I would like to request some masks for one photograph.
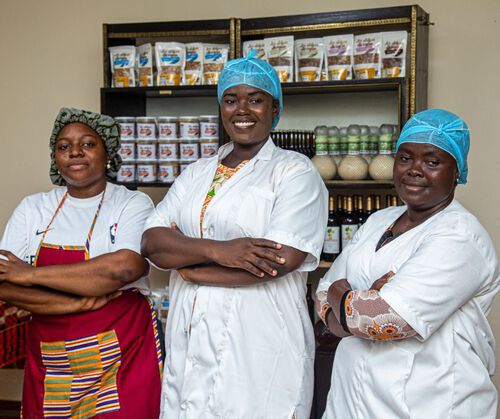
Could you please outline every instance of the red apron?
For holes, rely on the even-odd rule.
[[[155,419],[159,417],[160,407],[162,359],[155,312],[147,299],[135,290],[127,290],[119,297],[111,301],[101,309],[85,313],[53,316],[45,315],[34,315],[28,327],[27,340],[27,351],[22,408],[24,418],[76,418],[81,419],[94,417],[107,418]],[[88,259],[88,246],[101,204],[101,200],[85,247],[70,247],[45,244],[42,238],[35,263],[36,267],[80,262]],[[51,222],[64,202],[64,197]]]

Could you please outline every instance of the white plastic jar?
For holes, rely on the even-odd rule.
[[[199,159],[200,156],[199,149],[200,140],[198,139],[183,138],[179,140],[179,146],[180,158],[183,160],[191,160],[191,161]]]
[[[193,116],[180,116],[179,119],[179,137],[189,139],[198,139],[200,136],[200,126],[199,117]]]
[[[219,119],[217,115],[202,115],[199,117],[200,123],[200,138],[214,138],[219,139]]]
[[[158,181],[165,183],[174,183],[175,179],[179,174],[179,160],[172,160],[170,161],[159,161],[158,166]]]
[[[158,159],[161,161],[166,161],[177,160],[179,157],[179,140],[175,139],[160,139],[158,142]]]
[[[125,183],[130,182],[134,182],[136,179],[136,165],[134,160],[129,161],[123,162],[118,171],[117,176],[117,181]]]
[[[137,181],[141,183],[149,183],[157,181],[157,161],[139,160],[137,162]]]
[[[123,140],[133,140],[136,138],[136,134],[135,117],[128,117],[124,116],[122,117],[116,117],[114,118],[118,123],[120,127],[120,138],[123,142]]]
[[[137,135],[137,139],[156,140],[156,119],[153,117],[136,117]]]
[[[214,156],[217,155],[219,146],[218,139],[214,138],[204,138],[200,139],[200,153],[202,158],[209,158]]]
[[[153,140],[137,140],[137,160],[146,160],[150,161],[158,159],[157,158],[156,150],[157,146],[157,142]]]
[[[178,138],[178,118],[170,116],[162,116],[158,118],[158,137],[160,140],[165,139],[174,139]]]
[[[121,141],[120,147],[119,154],[123,162],[129,161],[133,161],[136,159],[135,150],[135,142],[133,141]]]

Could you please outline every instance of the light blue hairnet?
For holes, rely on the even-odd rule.
[[[416,114],[409,119],[404,126],[396,145],[396,151],[402,143],[426,143],[431,144],[445,151],[455,158],[459,173],[458,184],[465,184],[467,180],[468,171],[467,158],[470,144],[469,129],[464,120],[458,116],[448,111],[441,109],[429,109]]]
[[[219,77],[217,91],[219,104],[221,104],[223,95],[226,90],[234,86],[243,84],[260,89],[268,93],[275,99],[279,101],[279,114],[273,119],[272,128],[275,128],[279,121],[283,108],[283,101],[280,80],[274,68],[268,63],[255,57],[258,52],[255,50],[251,50],[247,57],[228,61]]]

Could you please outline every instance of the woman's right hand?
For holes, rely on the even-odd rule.
[[[212,249],[212,260],[219,265],[232,268],[242,269],[258,277],[262,277],[266,274],[273,276],[279,275],[274,265],[282,265],[286,263],[285,259],[279,255],[278,251],[282,249],[282,245],[271,240],[255,238],[240,238],[226,241],[215,241],[211,243]]]

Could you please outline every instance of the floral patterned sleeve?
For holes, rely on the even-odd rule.
[[[328,291],[326,290],[324,291],[319,292],[316,294],[315,307],[316,311],[321,320],[328,326],[326,319],[326,315],[328,310],[330,306],[327,301]]]
[[[415,336],[418,333],[398,315],[380,295],[378,290],[363,290],[359,291],[350,291],[346,296],[344,305],[346,325],[349,331],[354,335],[364,339],[385,341],[390,340],[399,340]]]

